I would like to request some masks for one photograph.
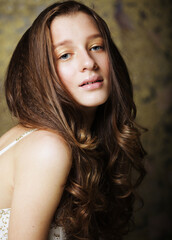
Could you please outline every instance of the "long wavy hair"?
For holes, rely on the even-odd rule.
[[[45,129],[56,132],[63,137],[72,150],[73,161],[71,170],[69,174],[62,198],[57,210],[57,218],[55,214],[54,223],[63,227],[68,240],[78,239],[101,240],[120,240],[124,234],[128,232],[133,213],[133,206],[136,196],[135,190],[141,182],[145,174],[144,164],[143,160],[146,153],[143,148],[140,141],[140,134],[141,130],[134,121],[136,116],[136,108],[133,99],[133,91],[126,65],[112,39],[108,28],[105,22],[95,11],[80,3],[73,1],[65,1],[67,2],[56,3],[45,9],[36,19],[30,28],[26,31],[16,47],[10,62],[5,83],[6,95],[7,103],[12,113],[23,126],[32,128]],[[104,104],[98,107],[94,121],[89,132],[85,126],[85,122],[80,107],[74,100],[64,87],[57,75],[54,62],[50,28],[51,23],[56,16],[65,15],[69,15],[78,12],[84,12],[93,18],[104,40],[106,49],[109,57],[110,71],[110,79],[111,89],[109,98]]]

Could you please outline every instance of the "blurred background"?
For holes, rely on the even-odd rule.
[[[134,87],[134,96],[138,111],[137,118],[137,122],[150,130],[142,136],[142,140],[148,155],[146,162],[146,166],[148,173],[140,189],[140,193],[144,199],[145,204],[143,209],[135,213],[136,229],[127,235],[125,240],[172,240],[172,196],[171,192],[172,180],[172,141],[171,137],[172,129],[172,107],[171,103],[172,93],[172,26],[172,0],[87,0],[82,2],[96,10],[107,22],[112,33],[113,38],[127,64]],[[55,1],[50,0],[0,0],[0,136],[14,125],[15,121],[11,118],[5,102],[3,85],[6,71],[11,55],[19,39],[35,18],[44,8]]]

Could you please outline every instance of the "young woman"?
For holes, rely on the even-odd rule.
[[[10,61],[5,84],[7,103],[11,112],[18,120],[18,124],[0,138],[0,193],[0,238],[12,240],[82,239],[97,240],[119,240],[127,232],[131,221],[136,188],[140,183],[145,173],[143,162],[145,153],[140,142],[140,133],[134,121],[136,114],[136,109],[133,100],[132,85],[125,64],[112,39],[106,23],[91,9],[80,3],[73,1],[69,1],[61,3],[56,3],[44,10],[25,33],[18,44]]]

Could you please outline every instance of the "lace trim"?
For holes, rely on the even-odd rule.
[[[7,240],[8,238],[8,230],[10,215],[10,208],[5,208],[7,209],[0,209],[0,240]],[[54,224],[51,224],[51,226],[49,232],[48,240],[66,240],[65,234],[62,227],[55,227]]]

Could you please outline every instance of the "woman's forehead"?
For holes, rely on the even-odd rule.
[[[101,36],[100,32],[94,19],[89,15],[85,13],[81,12],[77,12],[72,14],[55,17],[51,24],[50,28],[52,37],[53,45],[60,45],[64,42],[69,40],[82,39],[86,39],[90,40],[92,38],[102,37]]]
[[[77,29],[82,28],[83,26],[83,30],[87,30],[87,28],[90,28],[90,30],[94,28],[95,30],[99,31],[98,27],[93,17],[83,12],[79,11],[79,12],[57,16],[54,18],[50,26],[51,29],[55,28],[58,30],[63,30],[67,32],[72,28],[72,30],[76,28]]]

